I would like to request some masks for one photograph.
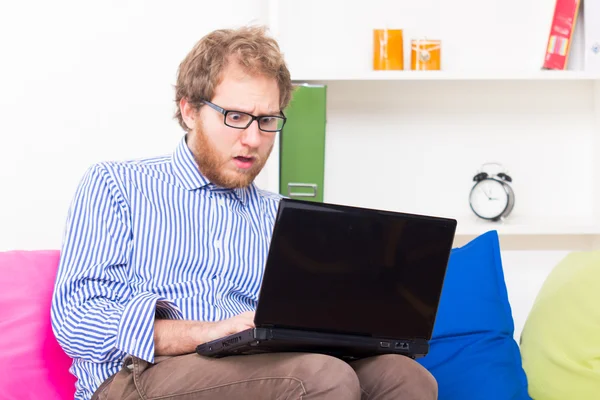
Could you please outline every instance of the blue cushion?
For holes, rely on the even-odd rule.
[[[439,400],[530,400],[527,390],[527,379],[522,366],[520,352],[514,337],[514,326],[503,273],[498,235],[496,231],[489,231],[460,248],[452,249],[428,356],[417,360],[435,376],[439,386]]]

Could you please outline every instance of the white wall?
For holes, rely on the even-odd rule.
[[[17,249],[57,248],[60,244],[65,215],[76,185],[88,164],[101,160],[135,158],[172,152],[183,132],[172,118],[175,109],[173,88],[178,64],[199,38],[213,29],[267,21],[267,4],[259,0],[249,1],[221,0],[217,2],[179,0],[175,2],[156,0],[123,1],[31,0],[0,3],[0,88],[0,250]]]
[[[552,250],[550,251],[539,251],[502,251],[502,260],[509,301],[511,305],[515,329],[514,336],[518,343],[523,328],[532,305],[544,281],[554,266],[558,264],[569,252]]]
[[[347,2],[335,1],[222,0],[218,2],[139,0],[117,1],[33,0],[0,3],[0,178],[0,250],[59,248],[65,216],[74,189],[86,167],[94,161],[151,156],[172,151],[182,133],[173,118],[173,88],[177,66],[196,40],[213,28],[265,21],[272,16],[280,18],[276,27],[294,74],[314,74],[316,65],[331,73],[360,72],[369,68],[370,31],[374,26],[405,27],[407,37],[418,35],[442,37],[445,67],[469,71],[477,68],[537,70],[541,61],[553,0],[503,1],[369,1],[367,6],[347,7]],[[592,210],[589,188],[578,185],[591,176],[574,174],[589,167],[594,155],[586,148],[579,157],[575,146],[591,139],[592,112],[584,101],[592,95],[585,82],[556,82],[544,90],[557,90],[570,105],[561,112],[535,83],[511,84],[502,98],[502,82],[490,83],[492,90],[488,103],[472,101],[473,113],[453,113],[453,96],[467,101],[471,92],[484,96],[486,86],[403,82],[395,84],[340,86],[330,94],[326,170],[327,200],[443,214],[460,203],[457,197],[444,202],[433,199],[423,202],[401,183],[435,193],[459,193],[462,197],[474,168],[490,155],[504,156],[514,168],[520,196],[528,190],[526,181],[544,169],[561,148],[569,148],[560,177],[568,187],[578,188],[580,195],[571,204],[566,193],[553,199],[546,207],[569,205],[560,212],[585,218]],[[518,333],[539,285],[565,251],[503,251],[505,271]],[[551,118],[543,125],[552,129],[548,160],[539,157],[533,169],[527,170],[523,152],[545,139],[541,127],[525,137],[529,147],[522,149],[506,144],[488,154],[484,143],[450,145],[445,138],[424,157],[419,156],[424,148],[444,137],[463,142],[474,137],[493,139],[503,136],[505,130],[539,126],[544,116]],[[277,188],[276,160],[271,160],[268,171],[260,176],[259,185]],[[570,141],[556,135],[563,126],[580,127]],[[451,165],[457,175],[453,181],[444,179],[442,166]],[[526,100],[523,109],[512,104],[507,97],[517,94]],[[423,109],[430,101],[436,115],[449,111],[443,118],[430,117]],[[541,109],[545,105],[565,118],[559,120]],[[404,99],[386,108],[387,100],[401,95]],[[465,20],[466,9],[476,13],[477,18]],[[530,198],[519,203],[535,208],[535,201]],[[374,116],[379,117],[376,130],[370,127]],[[499,21],[509,24],[505,30],[498,30]],[[499,58],[490,44],[505,55]],[[516,141],[513,131],[506,136]]]

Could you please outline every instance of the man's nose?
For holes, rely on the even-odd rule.
[[[256,120],[251,123],[249,127],[244,130],[241,137],[241,143],[249,147],[254,148],[258,148],[261,140],[261,133],[258,127],[258,121]]]

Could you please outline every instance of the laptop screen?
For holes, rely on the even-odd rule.
[[[326,332],[345,333],[391,338],[430,339],[432,332],[446,269],[453,242],[456,225],[456,220],[403,214],[294,200],[282,199],[274,231],[256,315],[257,325],[269,325]]]

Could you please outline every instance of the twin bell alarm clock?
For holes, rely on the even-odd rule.
[[[494,221],[504,220],[512,212],[515,202],[515,195],[511,185],[512,179],[499,163],[486,163],[473,178],[474,184],[470,192],[469,201],[472,211],[480,218],[485,220]],[[497,166],[497,171],[491,172],[485,168],[493,165]]]

